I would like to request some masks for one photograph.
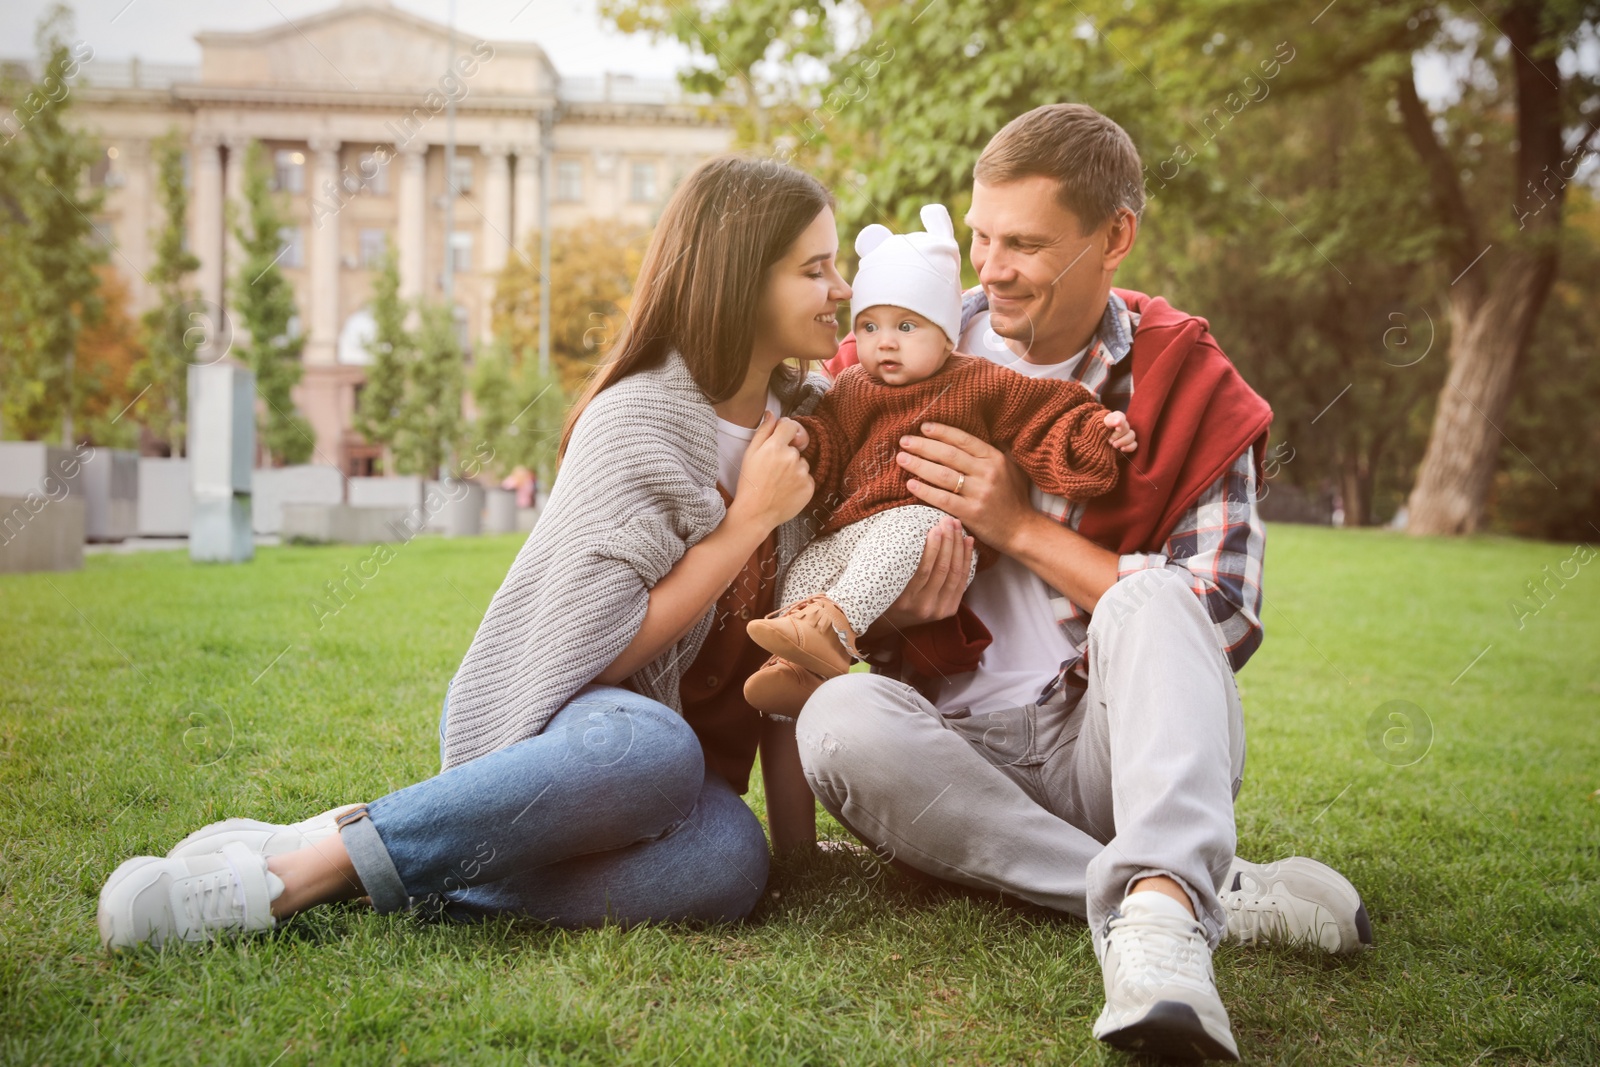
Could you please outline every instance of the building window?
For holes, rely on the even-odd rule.
[[[471,351],[471,343],[468,312],[464,306],[458,304],[454,306],[452,316],[457,342],[463,354],[470,357]]]
[[[273,153],[274,169],[273,189],[278,192],[299,193],[304,192],[304,173],[305,155],[299,150],[280,149]]]
[[[583,167],[581,161],[573,160],[559,160],[556,166],[556,199],[560,201],[574,202],[583,200]]]
[[[633,202],[654,202],[657,197],[657,165],[649,162],[634,162],[631,168],[630,193]]]
[[[280,229],[281,252],[276,264],[288,270],[304,267],[303,231],[298,227],[290,226]]]
[[[469,157],[458,155],[453,159],[453,169],[452,182],[458,194],[470,194],[473,188],[474,166],[474,161]]]
[[[359,264],[364,269],[381,269],[387,249],[387,231],[379,228],[361,228],[359,232]]]
[[[473,234],[469,231],[455,231],[450,236],[450,260],[452,271],[456,273],[466,273],[472,271]]]

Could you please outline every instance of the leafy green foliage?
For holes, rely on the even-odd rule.
[[[414,303],[400,298],[398,258],[390,245],[375,276],[371,309],[376,327],[368,348],[373,360],[358,405],[354,427],[370,441],[387,447],[399,473],[421,473],[434,478],[449,462],[465,426],[461,413],[464,372],[464,355],[451,308],[441,302],[419,301]],[[408,324],[414,314],[415,326]]]
[[[199,259],[184,247],[189,197],[185,182],[182,142],[175,130],[153,143],[158,192],[164,220],[155,237],[155,260],[146,277],[156,290],[156,301],[142,317],[145,357],[136,370],[135,388],[150,388],[141,404],[144,422],[155,435],[166,440],[172,457],[182,455],[186,444],[187,366],[203,357],[205,334],[219,327],[195,303],[197,294],[187,279],[200,265]]]
[[[414,342],[414,358],[408,366],[406,389],[399,407],[392,447],[399,472],[419,472],[435,478],[448,464],[462,431],[463,355],[452,308],[441,302],[424,302],[419,309],[419,323]]]
[[[537,473],[541,484],[550,485],[553,481],[561,428],[569,399],[557,374],[539,375],[535,361],[514,356],[505,342],[501,340],[477,358],[470,387],[478,413],[472,435],[493,448],[493,469],[506,474],[519,465]]]
[[[649,236],[646,230],[608,220],[596,219],[551,232],[550,305],[551,368],[568,394],[575,394],[609,350],[624,325],[631,300],[631,288],[638,273]],[[542,279],[537,268],[539,234],[528,236],[522,252],[509,258],[497,281],[492,315],[496,335],[504,339],[505,352],[514,362],[527,367],[537,360]]]
[[[401,404],[406,388],[406,369],[414,359],[413,340],[405,326],[408,304],[399,295],[400,281],[397,255],[392,243],[388,243],[373,282],[373,295],[369,306],[374,319],[374,336],[367,346],[372,362],[368,367],[365,384],[360,393],[354,426],[370,442],[388,445],[394,441]]]
[[[934,200],[949,206],[962,239],[973,165],[987,140],[1012,117],[1047,102],[1086,101],[1119,122],[1142,150],[1148,203],[1137,248],[1118,274],[1117,284],[1153,292],[1208,318],[1221,344],[1274,406],[1283,480],[1344,497],[1347,522],[1383,522],[1395,513],[1412,486],[1459,329],[1460,269],[1486,245],[1495,247],[1460,283],[1491,285],[1513,267],[1506,250],[1558,239],[1531,231],[1560,212],[1551,195],[1572,170],[1520,184],[1515,58],[1499,28],[1510,18],[1533,18],[1552,52],[1563,51],[1560,106],[1575,161],[1591,158],[1600,105],[1595,63],[1575,55],[1594,41],[1600,6],[1592,2],[1340,3],[1312,12],[1266,0],[1162,0],[1134,5],[1111,0],[940,0],[932,4],[862,0],[862,24],[790,63],[775,49],[760,68],[827,69],[811,81],[770,74],[766,136],[740,128],[750,147],[794,160],[826,181],[838,196],[842,259],[851,263],[850,238],[868,222],[914,229],[918,207]],[[1429,115],[1445,164],[1462,188],[1463,213],[1447,215],[1396,97],[1425,53],[1466,72],[1455,97]],[[1502,494],[1489,502],[1494,524],[1547,535],[1572,528],[1573,502],[1532,472],[1551,436],[1519,420],[1500,464],[1518,485],[1530,474],[1547,493]],[[786,5],[776,0],[737,5],[702,0],[673,6],[675,34],[695,54],[693,84],[715,91],[713,74],[749,66],[709,28],[782,18]],[[1595,362],[1594,342],[1575,303],[1559,301],[1540,315],[1533,344],[1548,331],[1573,339],[1564,377]],[[1585,391],[1566,441],[1590,441],[1600,396]],[[1558,238],[1569,260],[1596,239],[1568,229]],[[656,5],[617,3],[607,8],[619,26]],[[729,75],[722,84],[723,98],[743,104],[743,82]]]
[[[0,419],[6,435],[38,440],[55,429],[69,446],[78,438],[72,426],[77,407],[76,345],[85,324],[99,320],[102,311],[96,267],[107,260],[106,249],[94,239],[93,217],[103,204],[102,190],[88,188],[85,177],[99,154],[95,141],[68,123],[72,84],[85,53],[83,43],[68,44],[73,25],[69,9],[57,3],[40,18],[36,39],[42,70],[36,83],[0,85],[0,101],[6,106],[8,143],[0,147],[0,326]]]
[[[297,312],[293,289],[278,264],[284,249],[283,232],[288,223],[287,212],[270,186],[270,167],[260,142],[252,142],[246,151],[243,180],[246,209],[243,217],[231,220],[242,252],[241,265],[231,284],[233,308],[237,311],[237,355],[255,374],[257,394],[263,403],[258,422],[261,444],[277,464],[298,464],[310,459],[316,445],[309,422],[295,408],[291,392],[302,376],[300,357],[305,337],[290,328]]]

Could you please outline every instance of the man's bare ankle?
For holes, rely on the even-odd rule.
[[[1157,892],[1167,896],[1181,903],[1193,918],[1195,915],[1194,907],[1187,893],[1179,883],[1167,876],[1153,876],[1138,880],[1130,888],[1129,895],[1139,892]]]

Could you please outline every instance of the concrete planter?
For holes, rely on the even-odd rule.
[[[484,534],[504,534],[516,532],[516,514],[515,493],[509,490],[497,489],[486,490],[485,507]]]
[[[83,444],[74,449],[59,448],[32,441],[0,442],[0,495],[24,500],[31,494],[57,501],[82,491],[81,477],[84,466],[93,459],[96,449]]]
[[[368,543],[409,541],[413,534],[408,531],[407,520],[413,513],[405,507],[358,507],[345,504],[307,504],[289,503],[283,505],[280,535],[285,542],[336,543]]]
[[[142,537],[185,537],[189,536],[192,517],[192,493],[188,460],[141,457],[138,462],[137,534]]]
[[[301,465],[278,468],[257,468],[252,473],[252,515],[253,529],[256,534],[278,534],[282,532],[283,508],[289,504],[307,504],[334,505],[344,503],[344,479],[338,468],[322,465]]]
[[[99,542],[123,541],[138,533],[138,485],[139,455],[134,451],[97,448],[92,456],[82,466],[80,481],[84,494],[86,540]]]
[[[35,492],[24,496],[0,496],[0,573],[81,569],[83,557],[85,513],[84,501],[66,496],[54,499]]]
[[[430,514],[427,529],[441,533],[447,537],[476,536],[481,535],[485,493],[483,487],[474,482],[451,479],[443,481],[429,481],[424,499],[426,508]]]

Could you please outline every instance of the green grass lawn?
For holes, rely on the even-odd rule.
[[[33,1064],[192,1062],[288,1066],[309,1063],[1128,1063],[1089,1037],[1102,988],[1084,924],[925,888],[845,853],[776,868],[758,915],[740,927],[557,931],[525,924],[439,925],[344,905],[301,915],[268,939],[112,959],[100,951],[93,915],[101,882],[127,856],[162,853],[190,829],[231,814],[291,821],[339,802],[373,798],[437,771],[437,715],[445,685],[520,543],[499,539],[412,542],[341,607],[326,592],[371,555],[371,548],[268,548],[246,567],[192,566],[182,553],[90,557],[81,573],[0,578],[0,856],[0,1061]],[[1574,547],[1498,540],[1421,541],[1384,533],[1273,527],[1269,540],[1265,645],[1241,676],[1249,730],[1249,764],[1238,806],[1241,855],[1260,860],[1300,852],[1334,863],[1365,893],[1379,947],[1338,961],[1305,951],[1223,948],[1216,975],[1246,1061],[1286,1063],[1600,1064],[1600,560],[1588,565],[1520,628],[1508,602]]]

